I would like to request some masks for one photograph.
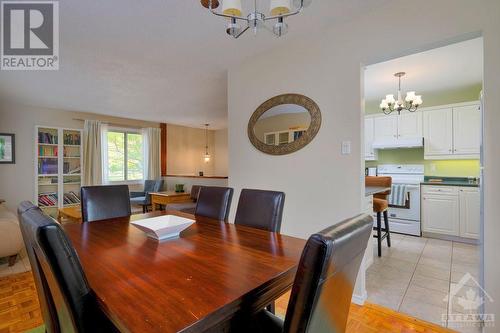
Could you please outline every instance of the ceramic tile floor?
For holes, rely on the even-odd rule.
[[[478,281],[480,257],[478,246],[449,241],[415,237],[396,234],[391,234],[392,247],[388,248],[384,240],[382,258],[377,257],[376,242],[374,238],[374,263],[368,268],[366,278],[368,297],[369,302],[385,306],[408,315],[454,329],[460,332],[480,332],[480,328],[472,327],[454,327],[453,323],[442,322],[442,314],[466,313],[459,303],[460,296],[471,291],[478,292],[478,288],[472,279],[464,280],[463,286],[453,298],[448,303],[450,292],[457,285],[467,272]]]

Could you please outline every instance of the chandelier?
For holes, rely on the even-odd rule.
[[[409,91],[406,96],[404,100],[402,99],[401,86],[401,78],[407,73],[403,72],[399,72],[394,74],[395,77],[398,77],[399,83],[398,85],[397,100],[395,99],[393,94],[386,95],[386,98],[381,101],[380,107],[384,113],[384,114],[388,115],[392,113],[393,111],[397,111],[400,116],[402,110],[406,110],[410,112],[415,112],[422,103],[422,99],[421,95],[415,95],[415,91]]]
[[[285,18],[298,14],[313,1],[311,0],[270,0],[270,5],[269,16],[266,16],[263,11],[258,9],[257,0],[254,0],[254,5],[252,11],[245,16],[242,9],[241,0],[222,0],[222,8],[220,12],[216,11],[219,6],[219,0],[201,0],[201,5],[210,10],[215,15],[229,19],[226,30],[227,34],[235,38],[239,37],[250,29],[256,34],[259,28],[263,28],[271,30],[265,23],[272,20],[275,21],[271,31],[278,37],[285,35],[288,30],[288,26],[285,22]]]
[[[204,124],[205,128],[205,152],[203,156],[204,158],[204,162],[206,163],[210,162],[211,157],[208,150],[208,132],[209,124]]]

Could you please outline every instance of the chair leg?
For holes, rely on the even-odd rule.
[[[383,213],[384,217],[384,221],[387,237],[386,235],[387,242],[387,246],[390,247],[391,247],[390,230],[389,228],[388,213],[386,209]]]
[[[9,256],[8,261],[8,266],[10,267],[14,265],[16,261],[17,257],[17,253],[16,255]]]
[[[381,213],[379,212],[377,212],[377,237],[378,253],[378,257],[381,257],[382,252],[382,248],[381,246],[382,242],[381,223]]]
[[[143,210],[143,213],[146,213],[147,212],[146,209],[147,206],[145,205],[142,206]]]
[[[273,314],[275,314],[275,302],[273,301],[272,303],[267,306],[267,310]]]

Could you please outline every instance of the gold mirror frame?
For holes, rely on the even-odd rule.
[[[311,99],[303,95],[297,94],[283,94],[271,98],[260,105],[252,115],[249,121],[247,130],[249,138],[254,147],[263,152],[272,155],[286,155],[300,150],[312,141],[319,131],[321,124],[321,113],[318,105]],[[253,130],[259,118],[267,111],[276,106],[285,104],[295,104],[303,107],[309,112],[311,119],[310,126],[300,138],[290,143],[282,145],[267,145],[258,139]]]

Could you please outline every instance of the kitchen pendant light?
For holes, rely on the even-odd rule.
[[[387,115],[391,114],[393,111],[397,111],[400,116],[402,110],[406,110],[410,112],[415,112],[418,108],[423,102],[421,95],[415,95],[415,91],[409,91],[403,101],[401,87],[401,78],[407,73],[403,72],[398,72],[393,75],[398,78],[398,85],[397,100],[395,99],[393,94],[388,94],[385,99],[382,100],[379,106],[383,113]]]
[[[243,14],[242,4],[241,0],[222,0],[222,9],[218,11],[216,10],[219,6],[219,0],[201,0],[202,6],[209,9],[212,14],[228,19],[226,33],[232,37],[237,38],[250,29],[256,34],[261,27],[267,28],[274,33],[276,37],[280,37],[286,34],[288,30],[288,25],[284,21],[285,18],[298,14],[313,1],[311,0],[293,0],[293,5],[291,0],[270,0],[269,16],[266,16],[263,11],[258,8],[257,0],[253,1],[253,9],[246,15]],[[275,24],[270,29],[265,25],[266,21],[275,20]],[[242,21],[243,25],[240,24]]]
[[[211,157],[208,150],[208,130],[209,124],[205,124],[205,147],[204,162],[206,163],[210,162]]]

